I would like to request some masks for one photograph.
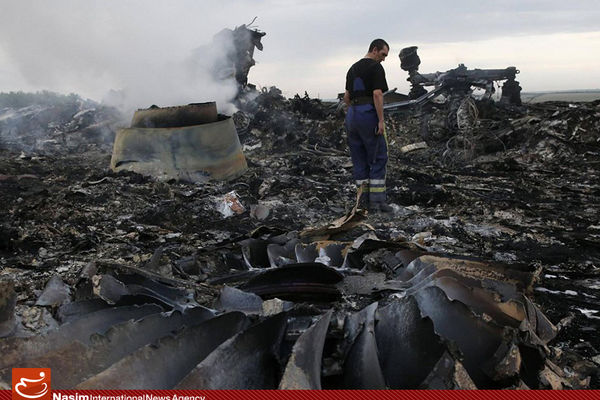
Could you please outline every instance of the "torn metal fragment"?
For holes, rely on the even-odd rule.
[[[232,390],[243,389],[276,389],[278,385],[278,374],[280,373],[279,350],[285,330],[287,316],[285,312],[269,318],[251,327],[226,341],[218,347],[196,366],[174,389],[180,390],[191,389],[208,389]]]
[[[357,209],[357,203],[353,209],[344,216],[322,227],[304,229],[300,234],[301,237],[309,237],[317,239],[325,240],[337,233],[348,231],[359,225],[361,225],[366,218],[366,214],[365,210]]]
[[[296,258],[298,263],[306,263],[313,262],[318,256],[318,252],[317,247],[315,243],[313,243],[306,245],[299,243],[295,246],[295,252]]]
[[[488,375],[492,377],[496,381],[517,377],[521,369],[522,359],[518,346],[514,340],[510,341],[508,339],[501,344],[493,356],[483,367]],[[512,330],[513,334],[516,332]]]
[[[380,365],[378,354],[378,349],[375,336],[375,312],[379,303],[375,302],[357,313],[351,315],[346,318],[345,325],[345,330],[348,336],[353,336],[353,332],[359,332],[350,348],[344,364],[343,379],[344,388],[351,389],[386,389],[385,380]]]
[[[439,359],[431,372],[421,384],[419,389],[450,390],[476,390],[477,387],[462,364],[446,351]]]
[[[471,279],[462,275],[455,274],[453,270],[438,270],[417,282],[416,279],[409,281],[415,284],[406,290],[406,294],[412,294],[426,287],[430,287],[434,286],[443,290],[447,297],[451,300],[457,300],[469,307],[474,314],[483,318],[492,320],[499,325],[517,328],[526,317],[524,307],[521,301],[522,297],[513,293],[514,287],[508,287],[506,291],[500,293],[485,287],[480,287],[481,281]],[[414,278],[421,278],[420,275]]]
[[[527,327],[531,333],[538,337],[543,344],[547,343],[555,337],[557,336],[558,330],[533,302],[526,297],[524,297],[526,307],[527,317],[526,321]]]
[[[415,293],[428,286],[436,286],[443,290],[448,298],[452,300],[458,300],[469,307],[476,314],[484,318],[490,319],[500,325],[529,331],[536,343],[544,344],[556,336],[557,329],[522,292],[534,278],[536,271],[527,271],[518,266],[497,264],[491,265],[478,261],[460,258],[451,258],[429,255],[416,258],[407,268],[415,274],[409,281],[395,286],[399,290],[405,289],[407,294]],[[395,285],[388,281],[388,289]]]
[[[426,287],[413,294],[418,303],[422,315],[430,318],[433,322],[436,333],[442,338],[456,343],[459,349],[464,356],[464,365],[476,385],[483,388],[492,386],[492,377],[488,376],[484,368],[486,361],[493,357],[504,338],[504,328],[490,321],[485,320],[474,315],[467,306],[457,301],[450,301],[442,290],[436,287]]]
[[[409,296],[395,301],[387,306],[378,309],[376,315],[377,322],[375,328],[380,364],[388,387],[392,389],[416,389],[432,370],[445,350],[445,345],[438,335],[434,331],[434,326],[430,319],[422,316],[415,299]]]
[[[83,300],[70,303],[64,304],[58,309],[57,314],[58,320],[62,323],[71,322],[87,314],[103,309],[108,308],[110,305],[100,298],[94,298],[96,299]]]
[[[59,275],[53,275],[47,283],[42,293],[36,301],[36,305],[43,306],[60,306],[61,304],[70,302],[70,289],[62,280]]]
[[[103,300],[112,305],[116,304],[122,297],[130,294],[130,293],[126,285],[111,275],[95,275],[92,280],[94,287],[94,294]]]
[[[539,270],[532,270],[528,265],[492,263],[458,257],[447,257],[436,255],[423,255],[414,260],[407,268],[411,272],[416,275],[421,269],[433,266],[438,270],[446,268],[453,270],[457,273],[476,279],[486,279],[512,285],[520,292],[526,292],[530,291],[533,283],[539,273]]]
[[[161,303],[169,306],[176,310],[183,311],[188,308],[193,308],[199,306],[194,299],[193,291],[184,288],[171,286],[138,274],[121,274],[117,276],[119,280],[126,284],[130,294],[137,296],[142,296],[157,300]]]
[[[243,313],[232,312],[207,320],[199,325],[187,328],[174,337],[166,336],[155,344],[142,347],[98,374],[77,385],[76,389],[97,389],[106,388],[126,390],[141,389],[171,389],[211,352],[227,339],[246,327],[248,323]]]
[[[300,240],[294,239],[283,245],[273,244],[269,244],[267,247],[267,251],[268,257],[271,267],[277,267],[288,264],[297,263],[295,252],[295,248],[299,241]]]
[[[115,324],[131,319],[136,320],[150,314],[159,313],[163,311],[161,307],[151,304],[140,306],[113,307],[101,310],[88,314],[72,322],[66,323],[44,335],[27,338],[20,338],[12,337],[0,341],[0,353],[4,356],[0,357],[0,369],[15,365],[25,360],[40,356],[54,349],[58,348],[76,340],[84,344],[89,344],[93,333],[104,333]]]
[[[319,257],[316,261],[332,267],[341,267],[344,263],[345,254],[348,247],[349,247],[347,243],[327,242],[322,243],[317,243],[317,247],[319,252]]]
[[[195,182],[202,182],[209,179],[224,180],[233,179],[243,174],[247,169],[247,165],[233,121],[230,117],[224,117],[215,122],[186,126],[163,128],[142,128],[134,127],[118,130],[115,139],[110,167],[116,172],[126,170],[152,176],[161,179],[177,179]]]
[[[372,252],[381,249],[388,249],[401,251],[411,246],[407,243],[378,240],[368,238],[363,240],[357,248],[348,252],[345,258],[344,267],[356,269],[362,269],[364,266],[363,257]]]
[[[132,302],[137,303],[144,301],[144,300],[152,302],[181,311],[187,308],[199,306],[193,299],[193,293],[189,292],[184,289],[169,286],[137,274],[123,274],[116,277],[108,275],[95,276],[93,280],[94,284],[94,292],[102,299],[111,304]],[[134,301],[137,296],[139,301]]]
[[[564,378],[564,374],[547,360],[547,364],[541,372],[540,370],[539,376],[540,382],[544,388],[548,388],[554,390],[561,390],[567,388],[571,386],[568,381]]]
[[[281,380],[279,385],[279,389],[296,389],[308,390],[321,389],[321,366],[322,354],[330,319],[333,311],[329,310],[314,324],[301,335],[295,343]]]
[[[186,326],[195,326],[214,316],[213,312],[203,307],[188,310],[185,314],[177,312],[153,314],[145,317],[138,321],[129,320],[115,325],[108,330],[104,335],[95,335],[89,344],[85,345],[79,341],[75,341],[43,355],[19,364],[19,367],[32,367],[44,365],[52,369],[52,387],[59,389],[71,389],[86,379],[102,371],[140,347],[149,344]],[[0,378],[10,381],[10,368],[0,371]]]
[[[245,313],[258,314],[262,311],[263,301],[258,295],[227,286],[224,286],[215,302],[213,307],[222,311],[240,311]]]

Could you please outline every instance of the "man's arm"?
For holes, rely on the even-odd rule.
[[[343,99],[344,103],[348,106],[350,106],[350,92],[347,90],[346,89]]]
[[[379,135],[383,134],[384,130],[384,123],[383,100],[383,93],[381,89],[377,89],[373,91],[373,100],[375,108],[377,113],[378,119],[378,128],[376,134]]]

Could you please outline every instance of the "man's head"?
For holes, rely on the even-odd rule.
[[[369,47],[368,56],[373,59],[379,62],[384,61],[388,54],[389,50],[389,45],[385,40],[381,39],[376,39],[371,42]]]

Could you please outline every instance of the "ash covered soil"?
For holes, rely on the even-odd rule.
[[[51,276],[58,274],[67,285],[74,286],[83,267],[92,263],[99,267],[123,265],[145,268],[150,262],[169,278],[194,281],[211,288],[211,279],[232,273],[226,263],[206,249],[250,235],[256,229],[264,226],[283,233],[323,225],[344,215],[354,205],[355,191],[343,126],[343,118],[335,107],[307,97],[283,98],[275,88],[242,105],[234,117],[250,170],[234,181],[203,184],[156,181],[134,173],[113,173],[109,168],[114,132],[123,119],[115,110],[81,101],[66,105],[38,105],[0,110],[0,277],[13,278],[18,296],[16,309],[24,332],[39,333],[56,325],[53,307],[34,305]],[[585,370],[592,377],[590,387],[599,389],[598,368],[600,349],[600,102],[582,103],[551,102],[509,110],[486,105],[470,131],[451,136],[435,126],[435,117],[443,116],[443,110],[434,110],[425,139],[429,147],[404,153],[402,146],[424,141],[422,118],[407,114],[388,117],[389,160],[387,178],[389,204],[394,204],[394,214],[369,215],[365,224],[334,239],[355,238],[372,230],[379,239],[410,241],[427,250],[509,263],[525,263],[541,270],[531,297],[560,330],[550,346],[568,360],[569,368]],[[224,194],[235,191],[246,211],[226,218],[219,210]],[[198,264],[198,274],[186,275],[178,266],[190,260]],[[213,299],[206,291],[197,295],[198,302],[210,307]]]

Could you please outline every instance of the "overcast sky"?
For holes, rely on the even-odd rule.
[[[600,2],[596,0],[500,1],[376,1],[257,0],[212,2],[196,0],[0,0],[0,91],[47,89],[64,93],[75,92],[100,101],[109,89],[127,89],[136,94],[135,101],[139,107],[157,104],[203,101],[229,94],[232,88],[218,86],[190,74],[181,67],[196,48],[208,44],[217,31],[250,22],[256,16],[255,26],[268,34],[262,39],[264,51],[255,51],[256,66],[250,70],[249,81],[262,87],[276,85],[288,96],[307,91],[311,97],[333,98],[344,89],[344,77],[349,66],[364,55],[371,40],[380,37],[391,43],[390,55],[384,63],[389,86],[407,92],[406,72],[400,69],[398,54],[402,47],[418,45],[422,72],[452,69],[462,62],[470,68],[502,68],[513,65],[522,72],[517,77],[525,91],[580,89],[600,88]]]

